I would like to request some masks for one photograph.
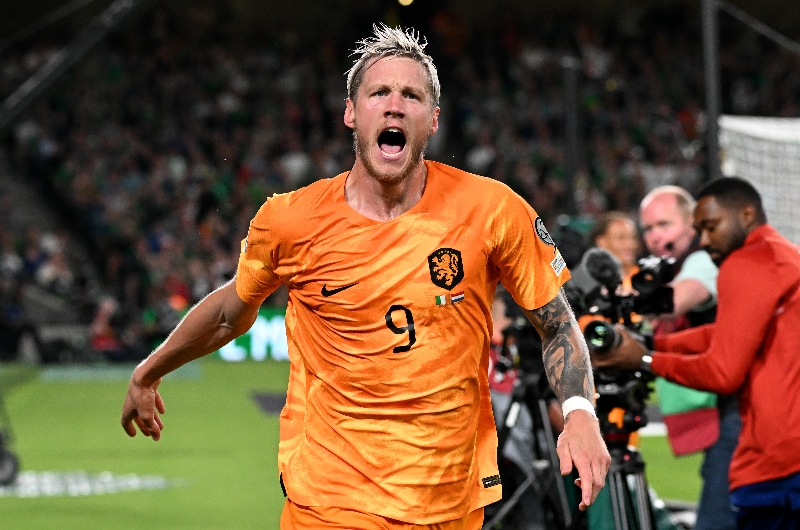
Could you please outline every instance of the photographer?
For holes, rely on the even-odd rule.
[[[646,356],[647,350],[622,328],[623,343],[602,355],[594,355],[595,366],[636,370],[650,367],[654,373],[689,387],[726,394],[736,393],[740,401],[743,426],[730,468],[731,501],[735,508],[738,529],[795,528],[800,520],[800,430],[800,401],[796,383],[800,374],[800,359],[795,348],[800,335],[800,256],[796,245],[789,242],[768,225],[758,192],[746,181],[736,178],[722,178],[709,183],[701,190],[694,214],[701,244],[720,267],[718,282],[719,299],[716,323],[656,338],[652,357]]]
[[[652,255],[675,259],[676,276],[670,284],[673,289],[673,311],[671,315],[664,315],[654,321],[654,336],[658,337],[665,334],[713,322],[716,310],[717,280],[718,270],[707,253],[699,248],[699,237],[693,225],[693,211],[696,203],[687,191],[677,186],[661,186],[652,190],[641,202],[640,216],[645,246]],[[727,530],[735,528],[735,520],[728,494],[728,469],[741,427],[737,402],[734,397],[701,393],[658,379],[657,384],[661,406],[673,451],[679,455],[704,450],[704,458],[701,470],[703,485],[697,512],[696,530]]]
[[[674,310],[672,316],[673,325],[682,325],[674,322],[685,316],[690,326],[712,322],[716,300],[716,286],[717,270],[707,253],[699,248],[697,234],[693,224],[693,211],[696,203],[687,191],[677,186],[661,186],[654,189],[645,196],[640,205],[640,218],[644,241],[647,251],[654,256],[674,258],[678,272],[671,284],[674,291]]]

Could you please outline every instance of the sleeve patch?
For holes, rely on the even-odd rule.
[[[534,228],[537,235],[541,241],[547,245],[555,247],[555,243],[551,236],[547,230],[540,216],[535,218],[534,224]]]
[[[556,248],[556,254],[554,258],[551,262],[551,265],[556,275],[559,276],[563,270],[565,268],[566,264],[560,252]]]
[[[484,488],[490,488],[502,484],[501,478],[499,474],[492,476],[481,478]]]

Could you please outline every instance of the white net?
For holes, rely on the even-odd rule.
[[[731,116],[721,116],[720,121],[720,145],[722,152],[722,171],[724,175],[744,178],[751,182],[761,194],[768,221],[784,236],[796,243],[800,243],[800,118],[774,118]]]

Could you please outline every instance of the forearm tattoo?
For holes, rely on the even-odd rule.
[[[563,403],[567,398],[575,396],[584,397],[593,403],[594,387],[589,354],[584,338],[562,290],[552,301],[538,309],[523,311],[536,328],[542,339],[544,365],[548,379],[558,399]]]

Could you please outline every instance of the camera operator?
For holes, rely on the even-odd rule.
[[[661,316],[654,321],[654,337],[713,322],[716,310],[717,280],[718,270],[707,253],[699,248],[699,236],[693,226],[693,211],[696,203],[687,191],[677,186],[661,186],[652,190],[640,203],[640,216],[644,241],[648,252],[656,256],[674,258],[677,273],[670,285],[673,289],[673,314]],[[705,450],[701,471],[703,485],[698,507],[695,530],[729,530],[735,528],[735,516],[730,507],[728,477],[728,469],[741,427],[741,422],[735,397],[703,394],[660,380],[657,384],[670,440],[674,452],[679,455]],[[670,414],[669,410],[680,411],[680,414]]]
[[[652,357],[647,356],[647,350],[622,328],[622,343],[603,355],[594,355],[594,365],[635,370],[651,368],[654,373],[689,387],[726,394],[736,393],[740,401],[743,426],[730,469],[731,502],[735,506],[738,529],[797,528],[800,518],[800,396],[796,383],[800,375],[800,358],[796,346],[800,337],[800,253],[797,246],[789,242],[768,225],[758,192],[746,181],[736,178],[723,178],[711,182],[701,189],[694,216],[701,237],[700,242],[720,268],[718,281],[719,299],[716,323],[655,338]]]
[[[693,225],[693,211],[696,203],[687,191],[677,186],[660,186],[649,192],[642,201],[640,207],[640,222],[647,251],[655,256],[675,258],[678,272],[671,284],[674,290],[674,305],[673,320],[684,315],[691,325],[696,325],[704,320],[713,321],[713,315],[716,299],[716,286],[717,270],[707,253],[699,248],[698,236]]]

